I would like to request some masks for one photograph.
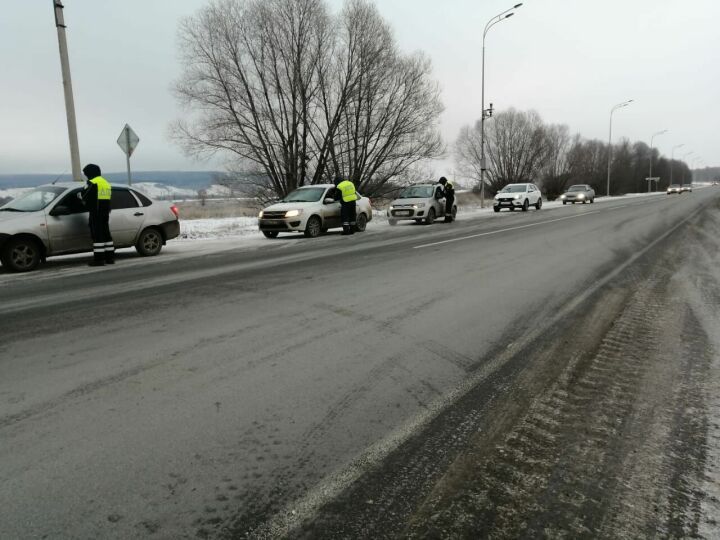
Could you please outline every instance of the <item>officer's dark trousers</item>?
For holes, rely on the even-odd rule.
[[[341,201],[341,218],[343,230],[343,234],[354,234],[355,230],[356,222],[356,201],[347,202]]]
[[[98,201],[97,209],[90,211],[89,223],[93,244],[93,250],[94,260],[98,262],[114,262],[114,246],[109,224],[110,212],[110,201]]]
[[[451,197],[446,197],[446,202],[445,221],[451,221],[452,217],[452,211],[454,203],[454,196],[449,196]]]

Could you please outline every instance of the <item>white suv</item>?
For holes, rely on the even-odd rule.
[[[540,210],[542,206],[542,198],[540,190],[533,184],[507,184],[494,198],[494,211],[498,212],[503,208],[509,208],[512,212],[517,208],[527,211],[531,205]]]

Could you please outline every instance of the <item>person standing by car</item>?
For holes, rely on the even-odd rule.
[[[99,166],[94,164],[89,164],[82,170],[87,179],[86,185],[82,192],[82,199],[89,212],[89,223],[93,244],[93,260],[89,266],[102,266],[106,264],[114,264],[114,245],[110,230],[109,222],[111,207],[112,188],[109,182],[101,176],[101,170]]]
[[[356,225],[356,202],[358,198],[354,184],[349,180],[344,180],[338,176],[335,179],[335,185],[338,191],[341,207],[341,216],[343,231],[342,235],[350,235],[354,234]]]
[[[452,222],[452,210],[454,205],[455,197],[455,193],[453,184],[444,177],[441,177],[439,181],[443,188],[443,192],[445,197],[446,202],[445,217],[445,222]]]

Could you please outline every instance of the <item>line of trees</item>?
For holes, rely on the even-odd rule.
[[[486,184],[493,195],[509,183],[532,182],[538,184],[550,200],[557,198],[570,184],[590,184],[598,194],[606,193],[609,147],[607,143],[594,139],[585,139],[578,135],[571,135],[567,125],[545,124],[536,111],[520,111],[509,108],[486,121],[485,136],[487,164]],[[649,146],[643,142],[632,142],[625,139],[611,146],[611,195],[646,191],[651,155]],[[480,181],[480,121],[474,125],[462,127],[454,148],[457,163],[464,176]],[[653,177],[660,177],[658,189],[663,189],[672,183],[690,183],[693,175],[685,162],[665,158],[653,147]]]
[[[406,55],[399,50],[391,29],[369,0],[347,0],[339,15],[332,15],[325,0],[214,0],[180,25],[179,38],[184,70],[175,87],[177,96],[187,107],[191,116],[173,125],[173,135],[190,155],[201,156],[219,152],[229,159],[230,168],[253,185],[258,196],[282,196],[302,185],[326,182],[338,174],[352,179],[360,189],[370,194],[381,193],[388,181],[402,177],[423,161],[441,156],[444,150],[438,127],[442,106],[439,86],[433,78],[430,61],[420,53]]]

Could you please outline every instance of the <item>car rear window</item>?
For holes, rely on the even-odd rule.
[[[153,204],[152,203],[152,202],[148,197],[138,191],[132,190],[131,191],[140,201],[143,207],[147,207]]]
[[[137,201],[131,192],[126,189],[113,188],[111,200],[111,209],[116,210],[130,208],[135,208],[139,206]]]

